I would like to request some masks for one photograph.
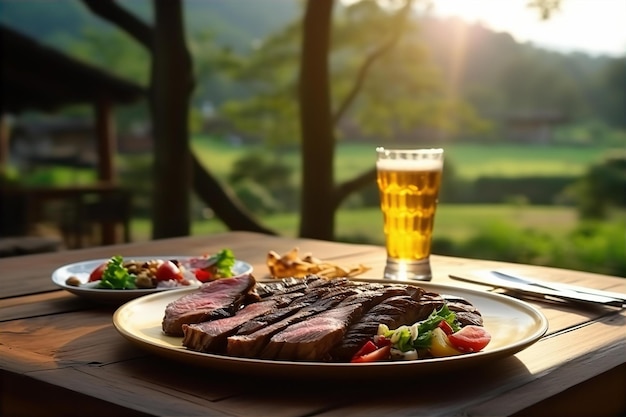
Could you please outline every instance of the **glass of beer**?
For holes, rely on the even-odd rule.
[[[385,279],[402,280],[408,279],[430,281],[432,277],[430,261],[432,234],[442,175],[444,149],[388,149],[377,147],[377,184],[379,189],[381,209],[383,216],[387,255],[387,261],[384,275]]]

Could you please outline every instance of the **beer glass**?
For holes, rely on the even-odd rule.
[[[430,281],[432,277],[430,263],[431,242],[443,166],[444,149],[388,149],[377,147],[377,183],[380,195],[380,201],[383,217],[387,256],[387,261],[384,275],[385,279],[402,280],[410,279]]]

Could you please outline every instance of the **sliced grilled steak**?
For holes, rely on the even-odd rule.
[[[233,316],[229,317],[196,324],[183,324],[182,327],[184,334],[182,345],[192,350],[211,353],[219,353],[225,350],[226,340],[227,336],[233,334],[241,325],[250,320],[268,313],[274,308],[275,304],[273,301],[267,301],[250,304],[240,310]]]
[[[483,326],[483,319],[481,313],[471,304],[467,300],[461,299],[455,299],[453,300],[448,300],[448,308],[455,313],[458,320],[463,326],[468,325],[474,325]]]
[[[165,313],[162,323],[162,329],[167,335],[178,336],[183,336],[182,325],[196,323],[231,316],[249,296],[249,292],[254,286],[256,282],[252,275],[247,274],[236,277],[212,281],[201,286],[198,290],[170,303],[166,306]]]
[[[357,282],[345,278],[327,279],[312,275],[301,279],[289,279],[268,283],[255,283],[253,276],[244,276],[205,284],[197,292],[181,298],[167,306],[163,324],[163,331],[172,335],[184,335],[183,346],[196,351],[226,354],[239,357],[302,361],[348,361],[363,344],[377,333],[378,325],[382,323],[393,329],[403,325],[409,325],[424,319],[445,304],[454,312],[462,325],[482,325],[481,313],[465,299],[428,292],[413,285]]]
[[[259,330],[264,327],[271,325],[301,310],[306,305],[300,304],[292,304],[287,306],[278,306],[281,307],[272,312],[263,316],[253,319],[243,324],[237,331],[237,335],[243,335],[250,334]]]
[[[393,329],[403,325],[409,325],[426,318],[433,310],[431,303],[422,304],[419,299],[409,296],[397,296],[386,299],[372,308],[348,329],[345,336],[338,345],[333,348],[330,352],[333,361],[349,361],[352,357],[365,342],[370,339],[377,333],[379,324],[384,324]]]
[[[333,308],[348,296],[347,294],[333,294],[333,296],[325,298],[319,297],[317,301],[311,304],[305,304],[311,302],[308,299],[302,307],[298,309],[292,314],[279,321],[264,327],[250,334],[239,334],[228,337],[226,352],[228,355],[251,358],[258,357],[258,355],[274,334],[288,327],[315,315]],[[321,294],[329,294],[330,292],[327,288],[326,291],[321,291]],[[299,308],[301,303],[296,304]]]
[[[353,322],[355,317],[359,317],[363,306],[359,304],[352,304],[347,306],[337,307],[323,312],[291,326],[274,335],[260,354],[261,359],[289,360],[298,361],[320,361],[328,359],[328,352],[341,341],[349,325]]]

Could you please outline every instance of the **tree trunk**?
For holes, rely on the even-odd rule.
[[[160,238],[190,235],[190,225],[191,161],[189,143],[188,121],[190,96],[193,88],[193,79],[190,54],[186,46],[181,0],[172,0],[164,1],[154,0],[155,19],[154,42],[154,69],[152,90],[153,98],[151,109],[152,113],[154,145],[153,224],[152,237],[156,239]]]
[[[330,35],[333,0],[308,0],[303,21],[302,50],[299,83],[299,100],[302,143],[301,156],[302,160],[301,215],[299,235],[303,237],[330,240],[334,239],[334,216],[336,205],[334,187],[334,140],[328,64],[330,45]]]

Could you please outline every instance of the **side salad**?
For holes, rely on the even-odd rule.
[[[447,305],[443,305],[440,309],[434,310],[428,318],[409,326],[405,325],[391,330],[386,324],[379,324],[378,331],[374,337],[366,342],[352,358],[351,363],[363,363],[379,361],[402,360],[411,360],[458,355],[480,351],[486,347],[491,340],[491,335],[482,326],[470,325],[462,326],[458,321],[454,312],[450,311]]]
[[[69,277],[66,281],[66,285],[81,286],[103,289],[140,289],[165,288],[198,285],[212,280],[232,277],[235,260],[233,252],[229,249],[223,249],[215,254],[183,259],[153,259],[146,261],[136,261],[132,259],[125,259],[120,255],[113,256],[105,262],[96,267],[90,274],[87,282],[83,283],[75,276]]]

